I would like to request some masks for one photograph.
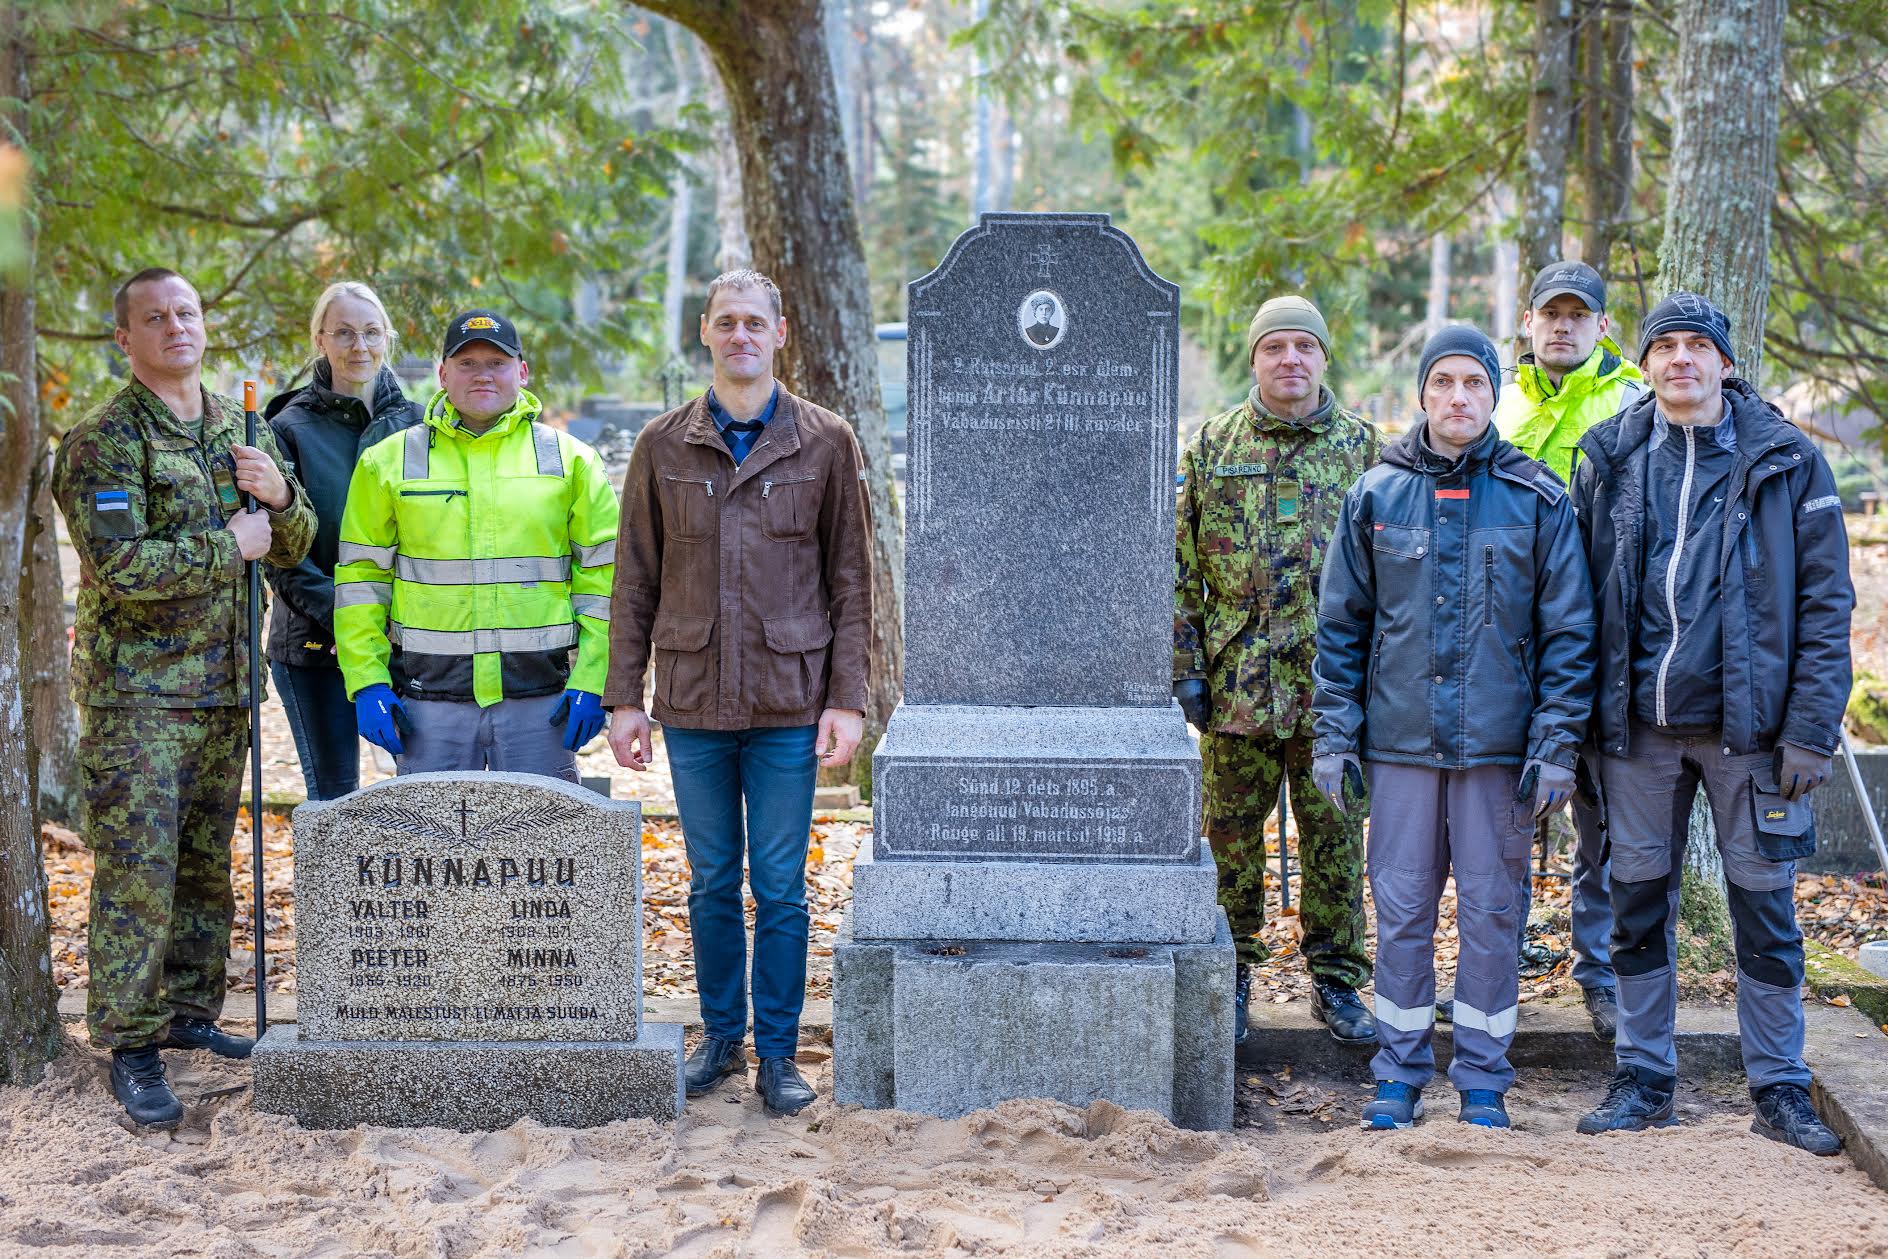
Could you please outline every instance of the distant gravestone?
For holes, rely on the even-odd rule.
[[[295,1115],[307,1126],[444,1126],[471,1130],[501,1127],[525,1115],[567,1127],[629,1117],[673,1117],[680,1109],[680,1027],[641,1024],[640,807],[536,776],[421,774],[387,780],[336,801],[304,805],[294,814],[299,1027],[273,1027],[255,1051],[257,1108]]]

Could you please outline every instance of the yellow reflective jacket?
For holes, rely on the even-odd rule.
[[[500,700],[557,693],[567,688],[602,693],[607,667],[607,636],[618,513],[617,500],[599,455],[584,443],[537,420],[542,404],[529,391],[482,436],[464,429],[442,390],[428,404],[423,421],[370,447],[355,467],[342,520],[335,574],[335,632],[339,661],[349,696],[374,683],[389,683],[404,697],[497,704]]]
[[[1516,366],[1514,380],[1502,389],[1493,421],[1500,435],[1528,455],[1546,464],[1565,482],[1570,482],[1574,448],[1587,430],[1619,412],[1645,389],[1640,369],[1620,356],[1616,343],[1603,337],[1585,362],[1565,375],[1557,389],[1535,362],[1532,354],[1524,355]]]

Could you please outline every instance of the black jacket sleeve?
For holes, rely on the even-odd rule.
[[[1838,748],[1842,718],[1852,689],[1850,622],[1855,600],[1844,519],[1831,470],[1821,453],[1811,448],[1808,475],[1798,478],[1792,514],[1796,560],[1794,658],[1789,662],[1790,684],[1781,733],[1782,740],[1827,755]]]
[[[1373,556],[1367,534],[1368,522],[1358,520],[1363,508],[1359,486],[1352,489],[1344,499],[1322,573],[1317,634],[1317,653],[1313,668],[1314,692],[1314,752],[1319,755],[1361,753],[1371,638],[1375,624],[1376,600]]]
[[[1562,494],[1538,507],[1534,551],[1536,578],[1533,630],[1537,699],[1529,724],[1528,757],[1567,767],[1575,766],[1578,748],[1584,740],[1594,698],[1597,648],[1594,600],[1585,549],[1572,502]]]
[[[331,572],[324,572],[311,554],[303,557],[296,565],[287,568],[265,567],[265,576],[278,598],[300,615],[327,629],[332,640],[334,585]],[[278,444],[291,469],[299,476],[302,461],[298,446],[295,426],[272,418],[269,422]]]

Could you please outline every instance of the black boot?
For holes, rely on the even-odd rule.
[[[1675,1124],[1674,1097],[1676,1079],[1628,1068],[1617,1071],[1609,1084],[1607,1095],[1600,1105],[1577,1122],[1579,1133],[1591,1135],[1611,1131],[1638,1131],[1653,1127],[1667,1127]]]
[[[1842,1143],[1839,1137],[1821,1121],[1814,1109],[1804,1088],[1796,1083],[1785,1082],[1767,1086],[1753,1094],[1757,1109],[1751,1131],[1777,1141],[1791,1145],[1818,1156],[1833,1156],[1841,1151]]]
[[[1378,1040],[1375,1020],[1354,989],[1335,982],[1322,979],[1313,979],[1312,1014],[1327,1026],[1336,1040],[1346,1044],[1373,1044]]]
[[[230,1033],[220,1029],[213,1021],[179,1016],[172,1018],[167,1039],[159,1047],[165,1049],[207,1049],[217,1056],[228,1059],[246,1059],[250,1057],[255,1044],[254,1039]]]
[[[742,1039],[724,1039],[710,1035],[704,1037],[685,1061],[685,1091],[687,1096],[694,1097],[706,1093],[726,1077],[744,1072],[747,1064]]]
[[[756,1080],[756,1088],[769,1112],[779,1115],[789,1116],[797,1113],[815,1100],[817,1095],[800,1074],[791,1058],[762,1058]]]
[[[168,1084],[165,1068],[157,1048],[146,1046],[136,1049],[113,1049],[110,1074],[113,1094],[123,1104],[133,1123],[154,1128],[173,1128],[181,1121],[185,1109]]]
[[[1614,1042],[1617,1034],[1618,1006],[1616,989],[1610,987],[1592,987],[1584,990],[1584,1003],[1593,1026],[1595,1037],[1609,1044]]]

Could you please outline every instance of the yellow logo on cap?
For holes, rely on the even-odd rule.
[[[496,330],[498,326],[497,322],[493,318],[485,316],[478,316],[467,319],[462,325],[462,331],[483,330]]]

